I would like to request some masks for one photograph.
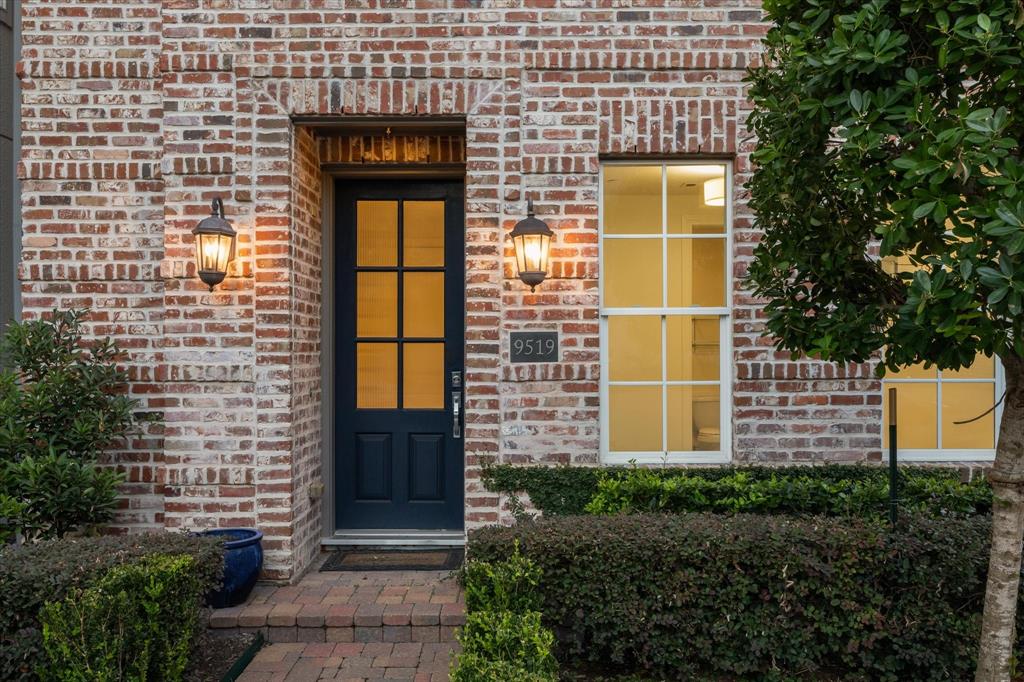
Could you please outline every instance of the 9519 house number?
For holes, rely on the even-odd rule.
[[[559,362],[559,350],[558,331],[511,331],[510,336],[510,349],[511,353],[510,362],[517,363]]]

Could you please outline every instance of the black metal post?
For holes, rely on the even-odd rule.
[[[897,391],[895,387],[890,387],[888,399],[889,415],[888,424],[889,432],[888,436],[889,444],[889,518],[891,525],[896,525],[897,515],[898,474],[897,467]]]

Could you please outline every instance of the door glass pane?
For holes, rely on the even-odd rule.
[[[720,323],[718,317],[668,316],[666,320],[667,330],[667,378],[671,381],[691,381],[718,380],[720,372],[720,346],[719,337]]]
[[[667,233],[672,234],[725,234],[725,165],[682,165],[667,167]]]
[[[720,449],[720,387],[716,386],[667,386],[668,434],[670,451],[716,451]]]
[[[403,205],[403,266],[444,266],[444,201],[406,201]]]
[[[632,166],[610,165],[604,168],[604,196],[602,220],[604,232],[608,234],[660,234],[662,230],[662,169],[661,165],[649,166]]]
[[[609,389],[609,436],[610,450],[617,452],[662,452],[662,388],[658,386],[621,386],[611,385]]]
[[[356,266],[397,266],[398,201],[358,201],[357,205]]]
[[[406,343],[403,347],[404,360],[403,371],[403,407],[415,409],[444,409],[444,343]]]
[[[995,388],[993,383],[948,383],[942,384],[942,447],[948,449],[991,449],[995,447],[995,432],[994,411],[975,421],[965,424],[954,423],[973,419],[991,407],[995,401]]]
[[[604,280],[604,306],[609,307],[660,307],[662,303],[662,270],[661,239],[611,239],[603,241],[604,265],[602,273]]]
[[[959,371],[945,370],[942,373],[943,378],[956,378],[960,379],[973,378],[983,379],[981,378],[993,379],[995,376],[995,361],[994,357],[988,357],[979,353],[973,364],[968,368],[963,368]]]
[[[933,449],[937,447],[937,383],[922,383],[920,384],[897,384],[897,436],[899,449]],[[884,390],[883,395],[883,411],[884,419],[883,436],[884,446],[888,448],[888,398],[889,390]]]
[[[669,239],[668,244],[668,306],[673,307],[701,306],[706,307],[723,307],[726,303],[725,278],[725,239]]]
[[[357,272],[357,337],[397,337],[397,272]]]
[[[657,316],[643,316],[621,315],[608,318],[609,344],[609,380],[616,381],[661,380],[661,318]]]
[[[357,393],[356,408],[397,408],[397,379],[398,375],[397,360],[397,343],[357,343],[356,363],[357,367]]]
[[[404,337],[435,337],[439,338],[444,336],[444,272],[408,272],[404,275],[403,333]]]

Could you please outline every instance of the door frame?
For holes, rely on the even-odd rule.
[[[320,347],[321,367],[321,467],[320,482],[322,486],[321,509],[321,545],[396,545],[461,546],[465,544],[466,531],[398,531],[382,530],[340,531],[336,528],[335,451],[336,434],[335,417],[336,402],[334,381],[336,362],[335,308],[337,301],[335,251],[335,186],[337,180],[398,179],[437,180],[461,180],[465,188],[465,167],[461,165],[382,165],[378,167],[364,166],[325,165],[321,167],[322,219]],[[462,316],[466,315],[464,297]],[[463,473],[465,469],[465,455],[463,451]],[[463,238],[463,260],[466,245]]]

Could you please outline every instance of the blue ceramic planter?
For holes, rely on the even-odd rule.
[[[224,537],[224,576],[221,588],[207,595],[207,603],[214,608],[222,608],[239,605],[245,601],[258,579],[263,561],[263,552],[261,542],[264,533],[255,528],[220,528],[204,531],[202,535]]]

